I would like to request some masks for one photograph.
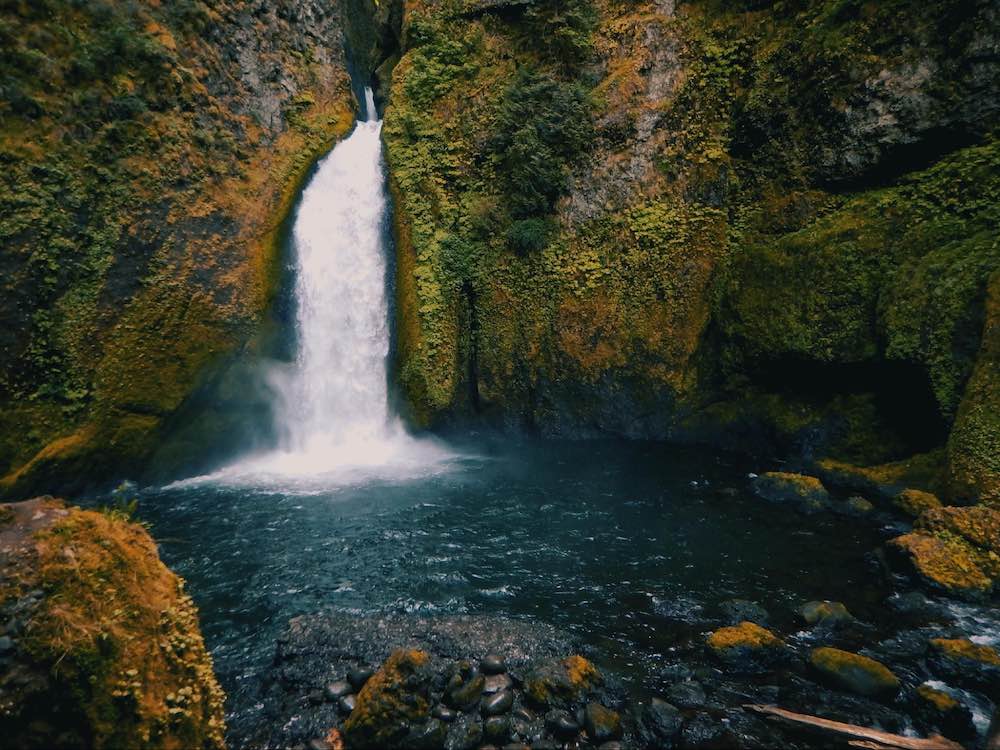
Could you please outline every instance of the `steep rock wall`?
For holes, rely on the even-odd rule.
[[[355,105],[347,72],[342,5],[324,0],[132,2],[42,2],[0,4],[0,238],[3,287],[0,300],[0,492],[20,497],[34,488],[69,488],[124,472],[137,472],[163,437],[166,424],[191,395],[256,337],[276,288],[279,226],[313,160],[351,127]],[[203,434],[200,449],[213,438]]]
[[[874,463],[943,445],[980,352],[987,279],[998,266],[996,214],[1000,20],[992,3],[709,2],[407,0],[403,4],[402,55],[393,72],[385,134],[397,212],[400,380],[417,421],[435,425],[470,416],[562,434],[610,433],[763,443]]]

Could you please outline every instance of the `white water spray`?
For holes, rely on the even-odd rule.
[[[399,477],[433,472],[449,456],[434,440],[412,438],[389,409],[387,381],[389,346],[386,251],[384,246],[387,202],[380,130],[371,89],[365,89],[366,120],[358,122],[352,134],[322,160],[302,196],[292,227],[296,267],[296,326],[298,353],[293,369],[275,379],[275,418],[280,440],[279,450],[244,460],[213,474],[188,480],[286,487],[290,483],[322,487],[372,477]]]

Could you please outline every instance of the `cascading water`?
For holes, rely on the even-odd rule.
[[[387,203],[380,128],[371,88],[365,90],[366,118],[320,162],[302,197],[294,220],[292,236],[296,267],[295,297],[298,352],[293,368],[274,377],[275,417],[280,443],[276,451],[243,460],[214,474],[186,481],[229,481],[244,484],[285,484],[291,480],[323,485],[372,476],[408,476],[414,472],[427,473],[449,456],[434,440],[412,438],[389,409],[387,381],[389,346],[386,252],[384,245]]]

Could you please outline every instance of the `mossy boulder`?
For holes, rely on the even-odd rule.
[[[937,673],[960,686],[984,689],[995,699],[1000,698],[1000,653],[993,647],[982,644],[977,644],[967,639],[934,638],[928,644],[931,665]]]
[[[808,602],[800,607],[798,611],[803,620],[809,625],[819,625],[835,626],[853,622],[854,618],[843,603],[825,600]]]
[[[822,647],[813,650],[810,655],[810,665],[820,674],[842,688],[867,697],[893,697],[900,689],[900,680],[886,666],[875,660],[865,656],[830,647]]]
[[[926,511],[941,507],[942,503],[937,496],[931,493],[915,489],[906,489],[901,492],[894,498],[893,503],[894,507],[911,517],[916,518]]]
[[[565,659],[548,661],[536,667],[525,677],[524,684],[525,693],[532,703],[540,707],[568,708],[578,703],[592,690],[603,684],[603,677],[598,669],[590,661],[579,655],[573,655]]]
[[[183,581],[162,565],[154,542],[142,526],[129,522],[122,511],[96,512],[69,507],[48,497],[5,506],[13,515],[12,522],[0,528],[0,563],[5,573],[0,585],[0,617],[13,644],[0,683],[0,732],[10,747],[177,749],[181,748],[220,749],[224,747],[223,697],[199,630],[196,607],[184,592]]]
[[[869,466],[863,466],[829,458],[818,461],[815,466],[816,473],[827,486],[844,491],[858,493],[866,497],[891,502],[904,491],[911,488],[930,492],[942,486],[946,459],[944,452],[939,450],[913,456],[904,460]]]
[[[357,695],[356,706],[343,726],[343,733],[348,746],[355,748],[385,749],[409,747],[408,739],[415,726],[425,723],[430,719],[431,704],[430,683],[433,675],[430,669],[430,656],[424,651],[400,649],[394,652],[380,669],[366,683]]]
[[[938,729],[947,737],[963,741],[973,740],[977,735],[970,710],[947,692],[925,684],[918,687],[915,693],[915,713],[921,720]]]
[[[810,513],[820,511],[826,507],[830,499],[829,494],[819,479],[801,474],[782,472],[767,472],[753,479],[753,489],[756,495],[771,502],[791,504],[803,512]]]
[[[889,549],[905,560],[918,574],[924,582],[949,594],[968,599],[982,599],[990,595],[1000,577],[1000,510],[984,506],[933,508],[923,513],[917,521],[915,531],[892,540],[889,544]]]
[[[785,642],[767,629],[749,621],[745,621],[737,625],[721,628],[711,633],[707,639],[707,646],[711,653],[729,666],[745,671],[755,671],[774,664],[785,655]]]

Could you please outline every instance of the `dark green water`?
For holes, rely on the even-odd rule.
[[[143,491],[138,514],[149,522],[167,563],[184,577],[201,610],[204,633],[212,651],[235,725],[252,720],[259,671],[271,660],[275,638],[291,617],[333,607],[361,612],[496,613],[545,621],[573,632],[594,648],[603,667],[617,672],[638,691],[658,688],[657,666],[675,648],[702,638],[722,601],[735,597],[755,600],[770,610],[777,630],[795,631],[794,608],[816,597],[841,600],[860,618],[876,620],[886,592],[875,585],[865,555],[879,543],[877,531],[829,517],[808,519],[754,498],[747,489],[747,466],[716,453],[640,443],[584,442],[525,442],[460,460],[446,473],[394,482],[374,481],[307,494],[211,486]]]

